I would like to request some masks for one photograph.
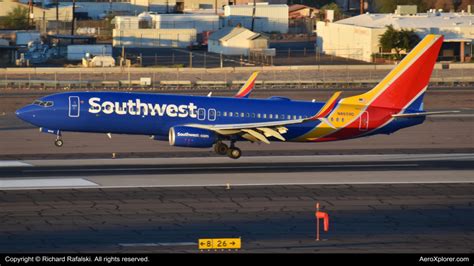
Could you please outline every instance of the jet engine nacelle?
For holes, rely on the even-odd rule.
[[[170,128],[169,133],[169,142],[171,146],[188,147],[205,148],[212,147],[217,140],[217,136],[215,132],[209,130],[197,128],[182,126],[178,126]]]

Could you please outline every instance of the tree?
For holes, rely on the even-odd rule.
[[[376,11],[382,13],[393,13],[396,9],[397,5],[417,5],[418,11],[419,12],[423,12],[427,9],[424,0],[375,0],[374,2]]]
[[[379,44],[382,48],[382,49],[386,51],[390,51],[395,50],[396,54],[395,56],[397,59],[401,59],[400,52],[404,50],[407,52],[416,46],[420,40],[413,30],[405,30],[407,29],[398,30],[394,29],[392,25],[388,25],[386,30],[384,34],[382,34],[379,40]]]
[[[326,10],[334,10],[334,22],[343,18],[343,14],[341,8],[335,3],[329,3],[331,4],[324,5],[320,10],[321,20],[324,20],[325,18]]]
[[[24,8],[20,6],[17,6],[11,11],[3,19],[2,27],[6,29],[28,29],[29,25],[29,12],[27,8]]]
[[[438,9],[442,9],[444,11],[449,11],[454,10],[453,0],[437,0],[435,4],[435,8]]]
[[[467,6],[470,5],[474,5],[473,1],[471,0],[461,0],[459,3],[458,7],[457,5],[457,10],[459,11],[463,10],[467,11]]]

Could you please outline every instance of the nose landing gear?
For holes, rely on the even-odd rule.
[[[60,147],[62,147],[64,143],[62,139],[59,137],[54,141],[55,146]]]

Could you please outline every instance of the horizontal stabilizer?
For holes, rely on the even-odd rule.
[[[461,111],[457,111],[453,110],[454,111],[444,111],[426,112],[413,113],[399,114],[393,114],[392,117],[397,118],[405,118],[416,117],[432,115],[449,114],[455,113],[459,113]]]

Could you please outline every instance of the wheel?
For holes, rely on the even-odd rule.
[[[232,148],[228,149],[227,153],[228,157],[229,157],[233,159],[237,159],[241,157],[242,153],[240,149],[235,147],[236,148]]]
[[[54,144],[56,145],[54,146],[61,147],[62,147],[64,143],[62,140],[63,139],[58,139],[56,140],[55,140]]]
[[[221,142],[217,142],[214,146],[214,150],[217,154],[222,155],[226,155],[229,149],[229,147],[225,144]]]

